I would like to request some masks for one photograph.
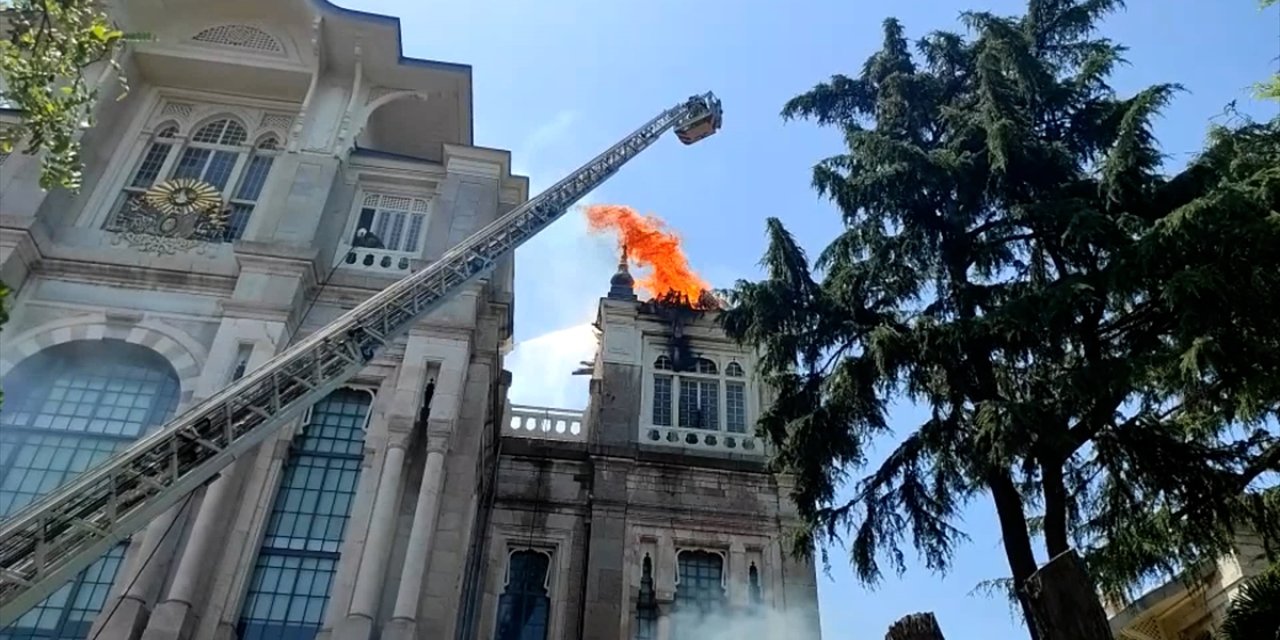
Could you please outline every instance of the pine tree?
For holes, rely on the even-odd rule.
[[[1176,176],[1164,176],[1151,122],[1180,89],[1176,84],[1156,85],[1122,98],[1107,83],[1125,48],[1095,34],[1096,25],[1120,0],[1030,0],[1025,16],[963,13],[969,34],[931,33],[911,48],[898,21],[885,21],[883,46],[854,77],[838,75],[786,103],[784,118],[807,118],[842,132],[848,151],[815,165],[812,184],[839,208],[844,227],[813,263],[777,218],[768,220],[764,280],[737,283],[721,320],[730,335],[761,350],[761,372],[779,392],[758,425],[776,446],[775,464],[798,478],[794,497],[809,527],[795,545],[799,552],[848,534],[852,566],[863,582],[876,583],[887,568],[902,571],[908,541],[930,569],[945,570],[964,535],[955,522],[965,502],[986,495],[994,501],[1014,589],[1029,612],[1024,584],[1037,570],[1037,539],[1051,558],[1076,547],[1085,554],[1093,581],[1107,593],[1121,592],[1141,578],[1226,549],[1236,528],[1280,535],[1280,510],[1242,496],[1267,471],[1280,469],[1280,436],[1273,426],[1280,396],[1280,121],[1214,130],[1207,150]],[[879,466],[857,480],[847,474],[866,463],[867,445],[892,429],[906,436]],[[903,399],[928,408],[929,419],[914,425],[890,424],[886,406]],[[848,480],[852,499],[837,502],[837,488]]]

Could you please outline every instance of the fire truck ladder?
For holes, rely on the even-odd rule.
[[[472,235],[432,264],[400,280],[139,441],[0,523],[0,628],[5,627],[107,551],[216,476],[225,467],[354,376],[381,350],[420,318],[440,306],[468,284],[490,272],[498,262],[563,215],[575,202],[616,173],[621,167],[673,128],[683,144],[692,144],[716,132],[721,124],[721,103],[712,93],[694,96],[666,110],[559,182]]]

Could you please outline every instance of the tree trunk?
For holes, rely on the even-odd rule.
[[[884,640],[945,640],[934,615],[930,612],[907,615],[891,625]]]
[[[1091,580],[1079,555],[1072,549],[1056,556],[1031,576],[1025,583],[1023,600],[1029,610],[1029,626],[1036,630],[1041,640],[1113,640],[1105,612]]]
[[[1022,609],[1027,627],[1029,640],[1047,640],[1032,623],[1033,611],[1024,589],[1026,582],[1038,570],[1028,530],[1021,496],[1006,471],[994,471],[988,475],[987,484],[992,493],[1001,529],[1003,545],[1013,578],[1014,589]]]

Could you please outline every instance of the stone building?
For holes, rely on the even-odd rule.
[[[1264,572],[1269,565],[1266,552],[1258,536],[1250,534],[1239,535],[1232,552],[1197,568],[1187,579],[1176,579],[1155,587],[1133,602],[1123,604],[1104,602],[1113,635],[1118,640],[1213,640],[1220,629],[1232,601],[1248,581]]]
[[[102,558],[6,630],[0,638],[134,639],[487,638],[678,638],[693,633],[703,612],[758,616],[790,638],[817,622],[813,567],[779,553],[790,512],[783,485],[764,470],[763,445],[747,433],[762,401],[749,356],[725,341],[704,318],[673,324],[653,306],[630,299],[625,275],[601,306],[602,347],[592,372],[592,403],[585,413],[508,406],[503,358],[510,349],[514,292],[510,259],[417,325],[347,385]],[[404,57],[398,20],[340,8],[323,0],[119,0],[111,8],[124,29],[152,36],[128,46],[118,60],[130,83],[123,99],[111,67],[103,64],[88,75],[102,90],[94,127],[83,132],[84,186],[78,193],[38,188],[39,159],[16,152],[0,161],[0,279],[10,287],[10,319],[0,334],[0,517],[14,512],[230,382],[527,199],[528,179],[511,173],[509,152],[473,146],[470,67]],[[0,107],[0,127],[18,115]]]

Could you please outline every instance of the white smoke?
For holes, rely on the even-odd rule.
[[[818,616],[816,609],[808,611],[781,611],[763,606],[747,611],[705,614],[676,612],[671,616],[672,638],[679,640],[741,640],[747,638],[754,640],[819,640]]]

